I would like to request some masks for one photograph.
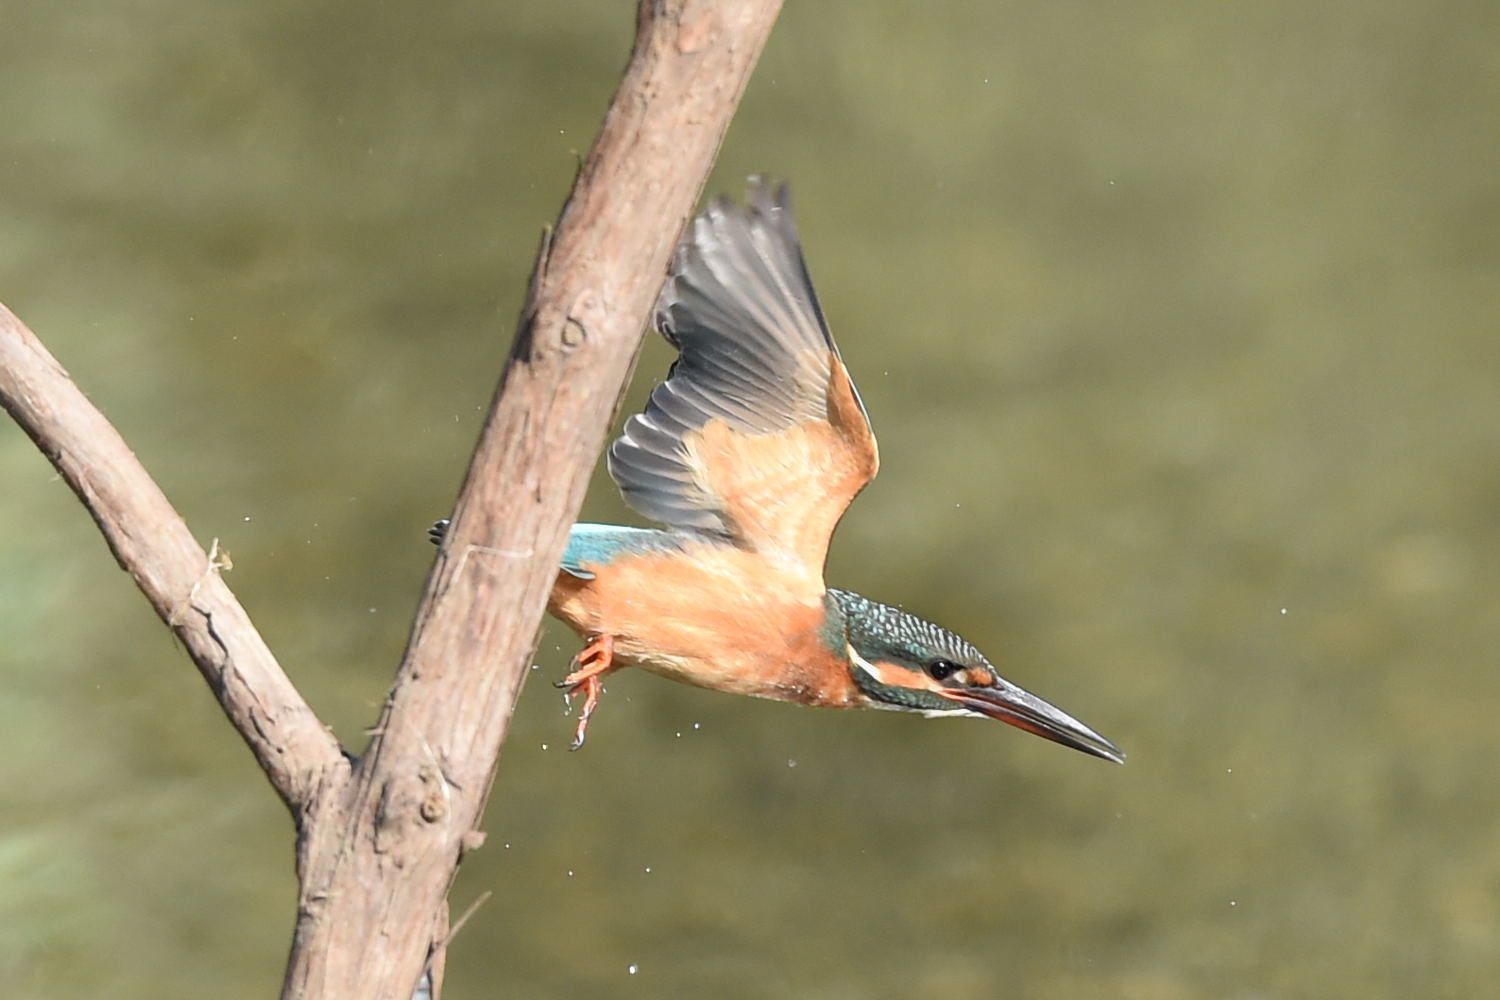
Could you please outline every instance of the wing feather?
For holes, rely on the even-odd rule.
[[[866,412],[841,360],[808,275],[786,191],[753,180],[748,205],[717,200],[693,222],[677,252],[657,306],[657,328],[681,352],[666,381],[655,389],[644,412],[630,418],[609,453],[609,469],[628,504],[644,515],[675,527],[714,535],[747,548],[794,559],[820,577],[829,537],[848,503],[875,473],[879,460]]]

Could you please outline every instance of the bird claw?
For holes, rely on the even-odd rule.
[[[613,669],[613,641],[610,635],[595,637],[573,661],[577,668],[555,685],[565,690],[569,698],[581,693],[585,699],[569,750],[575,751],[581,748],[585,741],[587,728],[592,715],[597,707],[602,689],[602,677]]]

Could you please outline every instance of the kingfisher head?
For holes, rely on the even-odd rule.
[[[1112,742],[1054,706],[999,676],[989,661],[969,642],[944,628],[900,610],[845,591],[828,590],[830,622],[841,624],[853,681],[874,707],[915,712],[928,716],[972,716],[995,719],[1088,754],[1121,763],[1126,755]]]

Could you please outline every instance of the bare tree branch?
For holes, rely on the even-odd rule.
[[[690,213],[779,8],[779,0],[642,0],[633,56],[551,239],[538,260],[507,370],[480,440],[377,736],[356,768],[352,796],[318,804],[302,843],[301,917],[284,995],[404,999],[411,996],[428,944],[443,940],[433,929],[461,852],[479,843],[477,828],[512,708],[531,661],[537,629],[566,539],[628,375],[671,251]]]
[[[347,773],[348,767],[335,741],[291,683],[219,574],[218,554],[207,554],[116,430],[87,399],[56,360],[17,317],[0,304],[0,402],[52,462],[94,518],[121,567],[129,572],[160,616],[178,636],[284,802],[295,812],[321,782]]]
[[[554,233],[541,250],[511,353],[380,722],[364,756],[351,763],[295,690],[218,574],[216,554],[206,554],[120,437],[18,319],[0,305],[0,401],[60,471],[95,518],[118,559],[183,643],[297,821],[300,903],[283,996],[407,1000],[427,968],[437,995],[448,936],[445,896],[462,854],[483,842],[477,828],[567,535],[626,381],[666,265],[781,5],[779,0],[641,0],[632,58]]]

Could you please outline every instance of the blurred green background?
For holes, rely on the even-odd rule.
[[[992,724],[821,712],[700,692],[639,673],[614,680],[582,754],[563,751],[572,723],[551,687],[577,643],[549,625],[501,766],[484,848],[464,863],[454,911],[493,891],[454,944],[448,997],[1059,998],[1471,997],[1491,994],[1500,960],[1500,278],[1500,6],[1490,2],[1157,3],[794,4],[784,14],[730,134],[711,188],[736,194],[754,170],[792,178],[810,267],[882,441],[883,472],[842,524],[828,568],[832,581],[946,622],[987,650],[1007,675],[1075,713],[1131,752],[1117,768]],[[624,2],[81,2],[12,5],[0,36],[0,291],[125,434],[204,543],[217,537],[236,563],[228,578],[305,694],[348,744],[375,718],[433,554],[423,529],[450,504],[507,346],[541,226],[553,219],[624,64],[634,15]],[[267,997],[278,988],[295,903],[290,823],[195,672],[110,558],[88,518],[29,442],[6,422],[0,440],[0,977],[17,996],[126,998]],[[583,516],[629,519],[601,473]],[[636,407],[670,354],[649,343],[629,405]]]

